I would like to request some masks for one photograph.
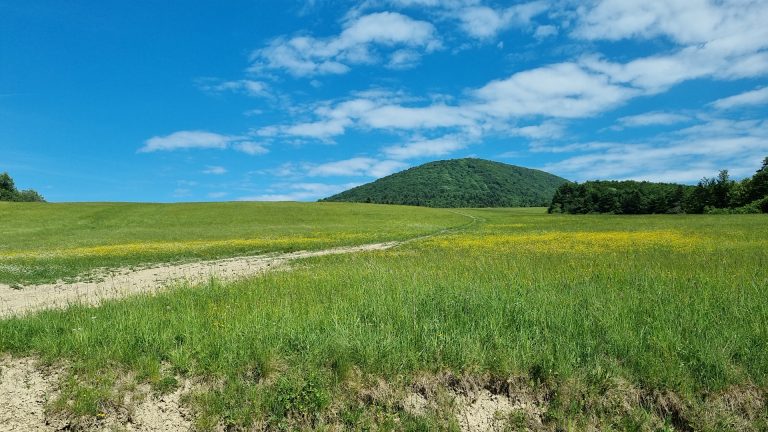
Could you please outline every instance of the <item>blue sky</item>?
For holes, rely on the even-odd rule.
[[[89,1],[0,1],[0,171],[8,170],[20,188],[35,188],[51,201],[144,201],[313,200],[431,160],[473,156],[546,170],[572,180],[631,179],[693,183],[726,167],[736,179],[753,174],[768,151],[768,1],[641,0],[495,2],[478,0],[262,1]]]

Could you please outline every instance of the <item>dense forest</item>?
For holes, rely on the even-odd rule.
[[[44,202],[43,197],[37,192],[31,189],[18,191],[13,180],[7,172],[3,172],[0,176],[0,201],[31,202]]]
[[[581,184],[571,183],[563,184],[555,193],[549,209],[549,213],[571,213],[575,214],[598,213],[629,214],[692,213],[768,213],[768,158],[765,158],[761,168],[751,177],[737,182],[729,178],[728,170],[722,170],[716,178],[704,178],[695,186],[673,184],[630,181],[589,181]]]
[[[459,159],[430,162],[377,180],[324,199],[320,201],[364,202],[371,203],[412,205],[432,207],[509,207],[548,206],[557,187],[567,182],[567,180],[542,171],[474,158]]]

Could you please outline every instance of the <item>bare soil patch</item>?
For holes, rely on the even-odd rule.
[[[134,392],[125,395],[124,402],[120,408],[90,419],[83,424],[82,419],[70,419],[63,413],[50,413],[48,409],[49,402],[58,396],[60,381],[65,374],[62,368],[42,366],[36,359],[4,357],[0,360],[0,432],[77,430],[115,430],[153,432],[174,431],[190,431],[193,426],[192,417],[188,410],[181,402],[182,395],[193,390],[193,384],[188,380],[182,381],[178,388],[168,394],[160,395],[152,392],[148,385],[138,386]]]
[[[50,398],[54,398],[61,372],[53,368],[41,367],[36,359],[28,358],[20,358],[2,357],[0,361],[0,432],[31,431],[46,431],[59,430],[64,425],[57,425],[55,421],[46,416],[45,407]]]

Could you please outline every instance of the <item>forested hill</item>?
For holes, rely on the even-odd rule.
[[[501,207],[548,206],[557,188],[568,181],[557,176],[538,170],[525,168],[487,160],[471,158],[430,162],[374,181],[321,200],[326,201],[361,202],[426,206],[431,207]]]

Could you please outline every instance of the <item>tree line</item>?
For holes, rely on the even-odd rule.
[[[0,176],[0,201],[29,202],[45,202],[44,198],[37,192],[31,189],[25,190],[19,190],[17,189],[13,180],[7,172],[3,172]]]
[[[695,186],[674,184],[631,181],[588,181],[580,184],[574,183],[564,184],[558,188],[548,209],[549,213],[567,213],[576,214],[599,213],[628,214],[717,213],[768,213],[768,156],[763,161],[762,166],[752,177],[737,181],[731,179],[727,170],[722,170],[717,177],[703,179]]]

